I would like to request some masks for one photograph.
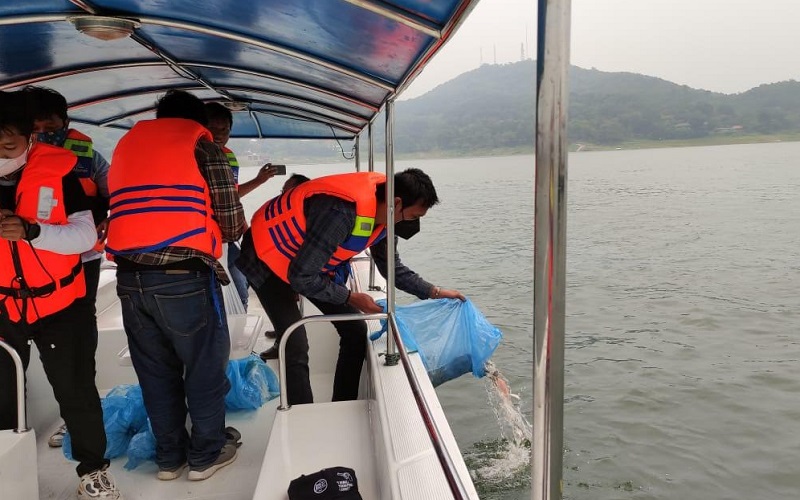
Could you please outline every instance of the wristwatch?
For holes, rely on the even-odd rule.
[[[36,223],[29,223],[23,220],[23,224],[25,229],[25,235],[24,240],[31,241],[35,239],[40,235],[41,231],[41,226]]]

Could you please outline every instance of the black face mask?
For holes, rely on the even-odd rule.
[[[420,231],[420,219],[416,219],[412,220],[405,220],[395,223],[395,234],[399,237],[407,240],[409,239]]]

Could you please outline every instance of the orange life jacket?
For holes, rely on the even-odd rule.
[[[191,248],[216,258],[222,255],[222,240],[220,228],[215,220],[208,186],[195,159],[196,142],[202,138],[212,141],[212,136],[206,128],[191,120],[176,118],[163,118],[139,122],[120,140],[114,153],[108,177],[110,196],[110,214],[106,249],[110,256],[152,252],[171,246]]]
[[[272,199],[262,206],[253,216],[251,227],[255,250],[258,256],[275,274],[288,283],[288,267],[305,239],[306,219],[304,212],[304,201],[311,196],[323,194],[338,197],[356,204],[356,218],[354,227],[349,237],[339,245],[327,264],[320,271],[329,273],[342,263],[347,261],[385,236],[384,225],[375,225],[375,219],[377,202],[375,195],[377,186],[385,182],[385,174],[364,172],[334,175],[323,177],[306,182]]]
[[[69,129],[63,147],[72,152],[78,157],[78,162],[74,169],[87,196],[94,197],[98,197],[98,188],[93,179],[94,171],[93,157],[94,155],[92,139],[84,134],[74,129]]]
[[[14,242],[0,239],[0,314],[6,315],[10,321],[31,323],[66,308],[78,298],[85,296],[86,288],[80,255],[65,255],[35,248],[25,240]],[[34,143],[30,150],[27,163],[23,170],[17,187],[15,214],[31,223],[62,225],[68,223],[63,192],[63,179],[75,166],[76,156],[65,149],[41,143]]]
[[[78,158],[78,162],[74,169],[86,195],[89,197],[92,204],[92,211],[97,225],[100,221],[99,216],[96,212],[100,212],[100,201],[98,200],[99,192],[98,186],[94,180],[94,152],[92,139],[88,136],[74,129],[69,129],[63,147],[74,153]],[[104,242],[99,240],[92,249],[97,252],[102,252],[104,248]],[[102,220],[106,219],[104,214]]]

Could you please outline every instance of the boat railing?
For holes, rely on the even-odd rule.
[[[286,373],[285,350],[289,337],[300,327],[310,323],[350,321],[359,320],[386,320],[388,333],[394,341],[403,367],[419,411],[454,498],[458,500],[463,500],[468,498],[464,485],[456,470],[452,458],[443,443],[441,433],[432,414],[430,407],[421,389],[418,378],[412,367],[393,314],[385,313],[379,313],[365,314],[354,313],[350,314],[316,315],[302,318],[288,327],[282,336],[279,345],[279,378],[281,390],[279,411],[286,411],[290,409],[286,387]]]
[[[27,424],[25,397],[25,373],[22,360],[17,351],[4,341],[0,339],[0,345],[11,357],[15,365],[16,379],[17,409],[17,426],[13,431],[17,433],[22,433],[31,431]]]

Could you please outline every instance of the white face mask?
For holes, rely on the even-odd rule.
[[[4,177],[9,175],[15,172],[21,168],[27,163],[28,153],[29,147],[23,151],[21,155],[15,158],[7,159],[0,159],[0,177]]]

